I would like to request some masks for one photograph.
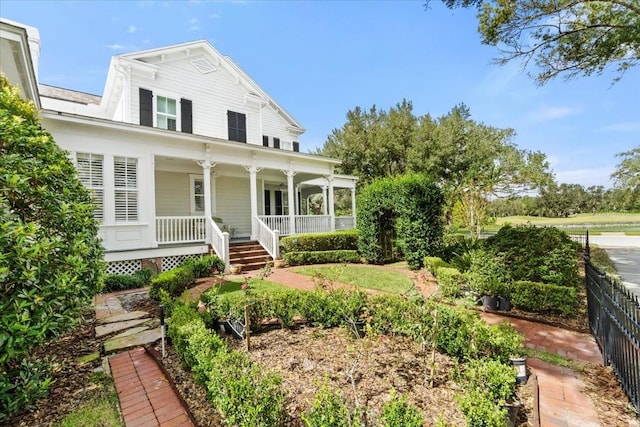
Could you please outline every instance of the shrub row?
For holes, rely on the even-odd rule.
[[[510,297],[512,305],[517,308],[526,311],[538,313],[559,313],[565,315],[570,315],[576,311],[578,304],[576,289],[571,287],[526,281],[518,281],[511,284],[505,293]]]
[[[462,290],[465,286],[466,282],[464,275],[457,269],[439,257],[424,257],[424,266],[437,278],[440,291],[443,297],[448,298],[456,298],[462,295]]]
[[[326,251],[309,251],[289,252],[284,254],[284,259],[287,265],[293,266],[300,265],[320,264],[327,263],[360,263],[360,256],[356,250],[328,250]]]
[[[149,285],[154,271],[148,268],[137,271],[132,274],[108,274],[105,278],[103,292],[113,292],[144,287]]]
[[[432,256],[424,257],[423,262],[424,266],[431,274],[435,275],[438,268],[443,267],[451,267],[451,265],[439,257]]]
[[[297,252],[337,251],[338,250],[350,251],[357,250],[357,242],[358,238],[356,230],[341,231],[322,233],[302,234],[283,237],[281,240],[281,245],[284,253]]]
[[[224,271],[224,263],[216,256],[209,255],[198,259],[188,259],[179,266],[171,270],[162,273],[151,280],[151,286],[149,292],[149,296],[157,300],[160,300],[160,290],[166,291],[170,297],[175,297],[180,296],[196,278],[206,277],[216,272]]]
[[[269,426],[277,427],[283,424],[285,413],[285,393],[281,387],[281,379],[277,375],[265,372],[252,362],[247,354],[228,349],[226,343],[214,332],[208,329],[193,307],[185,304],[178,304],[173,308],[169,324],[169,335],[184,367],[192,370],[195,380],[207,389],[207,395],[213,405],[224,418],[226,424],[240,427]]]
[[[510,355],[519,353],[522,345],[522,337],[513,328],[504,325],[490,326],[480,319],[478,313],[421,299],[408,300],[398,296],[388,295],[371,296],[361,291],[339,289],[328,291],[319,288],[311,292],[294,290],[266,295],[246,294],[230,297],[217,296],[212,292],[204,292],[202,299],[212,316],[221,319],[243,319],[244,307],[248,305],[251,324],[256,329],[263,319],[278,318],[286,326],[293,326],[294,317],[298,317],[311,324],[322,327],[333,327],[342,325],[347,318],[365,317],[371,331],[383,334],[401,334],[420,341],[426,340],[430,342],[435,335],[437,349],[460,360],[466,360],[487,357],[508,362]],[[435,312],[438,312],[437,331],[433,330]]]

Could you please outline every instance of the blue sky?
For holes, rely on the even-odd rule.
[[[618,84],[612,85],[612,73],[567,81],[560,79],[538,88],[517,63],[501,66],[492,64],[498,50],[481,44],[474,10],[448,10],[437,0],[426,11],[423,1],[244,1],[218,2],[192,1],[159,2],[145,1],[83,1],[69,2],[0,0],[0,16],[39,28],[41,41],[40,82],[47,84],[101,95],[111,55],[207,38],[223,54],[232,57],[265,90],[308,130],[301,138],[301,151],[307,151],[322,146],[331,130],[344,125],[346,112],[357,106],[368,108],[373,105],[386,110],[405,98],[413,102],[415,115],[443,116],[456,104],[463,102],[471,108],[472,119],[497,127],[511,127],[517,131],[515,143],[522,148],[546,153],[559,182],[612,186],[609,177],[619,160],[614,154],[640,146],[640,68],[629,70]]]

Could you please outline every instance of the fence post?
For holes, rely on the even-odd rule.
[[[586,240],[585,245],[584,258],[586,262],[589,262],[590,260],[590,255],[589,236],[589,231],[587,228],[586,233]]]

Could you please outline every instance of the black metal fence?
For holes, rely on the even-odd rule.
[[[585,265],[587,298],[590,329],[596,340],[602,352],[605,365],[611,365],[628,397],[638,411],[640,411],[640,304],[637,297],[632,294],[620,281],[609,277],[590,262],[589,253],[588,237],[586,237],[585,248]]]

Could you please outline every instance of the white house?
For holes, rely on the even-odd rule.
[[[305,129],[228,57],[222,55],[205,40],[114,56],[111,61],[103,95],[98,96],[36,83],[39,52],[39,36],[34,29],[2,19],[2,71],[41,107],[42,124],[75,162],[81,180],[92,192],[110,272],[132,272],[149,262],[164,270],[172,267],[186,256],[214,251],[229,264],[231,258],[229,241],[256,240],[272,258],[278,256],[279,236],[350,228],[355,225],[355,177],[334,174],[338,160],[301,153],[299,139]],[[337,218],[334,213],[334,191],[337,187],[351,189],[351,216]],[[313,215],[305,202],[312,193],[322,193],[323,211]],[[3,47],[12,43],[12,51]]]

